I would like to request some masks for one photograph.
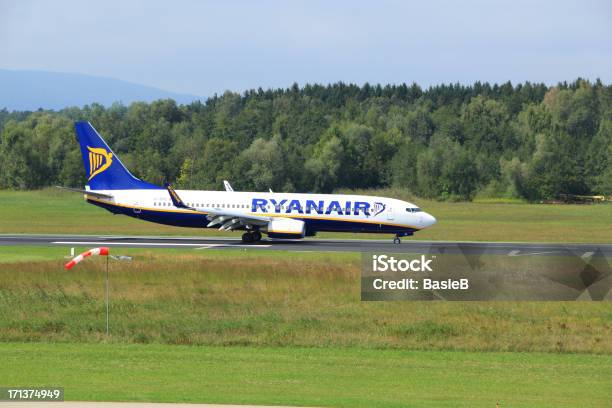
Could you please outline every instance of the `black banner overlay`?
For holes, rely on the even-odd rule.
[[[413,300],[486,301],[574,301],[612,301],[612,274],[611,259],[606,257],[602,251],[596,248],[586,253],[576,253],[569,249],[560,249],[552,253],[521,253],[512,250],[507,255],[487,254],[470,244],[453,244],[444,246],[432,246],[426,251],[419,253],[363,253],[361,284],[361,301]]]

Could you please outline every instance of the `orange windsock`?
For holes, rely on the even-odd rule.
[[[93,255],[108,256],[109,254],[109,247],[100,247],[98,248],[94,248],[82,253],[74,258],[69,262],[64,265],[64,268],[68,270],[70,269],[85,258]]]

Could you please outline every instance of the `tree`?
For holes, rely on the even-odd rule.
[[[236,184],[239,188],[257,191],[266,191],[270,188],[277,191],[292,191],[290,180],[286,179],[286,168],[287,164],[284,159],[284,155],[281,146],[281,140],[279,135],[275,135],[272,139],[266,140],[261,138],[255,139],[249,148],[243,151],[237,158],[234,173],[238,181]]]
[[[526,190],[534,192],[531,198],[550,199],[556,198],[560,193],[583,194],[587,192],[574,152],[570,136],[560,130],[549,134],[538,135],[536,150],[528,168],[527,180],[525,182]]]
[[[466,105],[461,118],[467,144],[475,151],[482,152],[488,155],[493,155],[498,156],[501,151],[508,149],[512,149],[516,147],[515,141],[513,135],[508,126],[508,114],[504,105],[497,101],[480,95],[473,98],[468,105]]]
[[[457,143],[445,138],[436,142],[434,147],[419,153],[417,160],[417,181],[418,193],[422,196],[429,198],[458,200],[472,200],[478,185],[478,176],[476,166],[470,156],[469,152]]]
[[[417,159],[419,151],[419,148],[417,144],[410,141],[406,141],[398,149],[390,163],[391,171],[392,184],[398,187],[405,188],[416,193],[417,187]]]
[[[224,179],[231,179],[234,174],[232,165],[239,153],[237,145],[235,142],[217,138],[211,138],[206,144],[201,154],[195,154],[193,158],[186,158],[181,167],[179,179],[179,184],[182,188],[201,189],[219,189]]]
[[[339,137],[333,136],[317,146],[313,155],[305,164],[305,168],[312,178],[312,189],[317,192],[323,192],[328,193],[339,186],[341,164],[345,161],[345,154],[343,145]]]

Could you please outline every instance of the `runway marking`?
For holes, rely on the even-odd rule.
[[[53,241],[52,244],[65,245],[105,245],[128,246],[132,245],[157,246],[169,246],[200,247],[204,244],[198,243],[191,243],[193,244],[185,243],[157,243],[135,242],[123,242],[101,241],[82,241],[78,242],[72,241]]]
[[[218,247],[225,247],[228,245],[222,244],[204,244],[206,245],[202,245],[196,248],[195,249],[195,250],[208,249]]]
[[[220,248],[267,248],[272,246],[270,245],[257,245],[247,244],[243,245],[231,244],[200,244],[200,246],[194,249],[199,250],[203,249]]]
[[[549,251],[545,252],[538,252],[526,253],[511,255],[514,256],[527,256],[536,255],[553,254],[558,252],[560,251]]]
[[[520,252],[520,250],[513,250],[508,253],[508,256],[517,256]]]

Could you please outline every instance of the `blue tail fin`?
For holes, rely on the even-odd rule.
[[[81,151],[84,165],[88,180],[88,184],[92,190],[146,189],[161,189],[161,187],[145,182],[133,176],[125,167],[89,122],[84,122],[80,121],[75,123],[75,128]]]

